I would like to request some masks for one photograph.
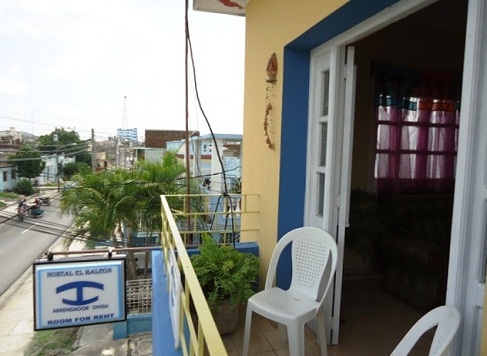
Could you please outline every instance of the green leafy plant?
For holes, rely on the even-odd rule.
[[[241,177],[237,177],[233,180],[230,191],[233,193],[241,194],[242,192],[242,182]]]
[[[36,332],[24,353],[25,356],[50,356],[69,355],[74,351],[75,347],[74,345],[77,337],[78,328],[67,328],[63,329],[45,330]]]
[[[13,190],[14,190],[15,193],[30,196],[28,195],[32,195],[34,192],[34,188],[32,182],[28,179],[21,179],[15,186]]]
[[[209,234],[203,235],[203,243],[199,248],[200,254],[191,256],[193,267],[207,299],[210,309],[214,310],[220,303],[229,300],[231,305],[235,306],[245,302],[255,293],[254,288],[258,278],[259,268],[259,261],[258,257],[249,253],[244,253],[237,250],[232,245],[219,245]]]
[[[41,158],[41,152],[35,148],[28,146],[22,146],[16,153],[8,157],[8,162],[11,164],[15,164],[17,168],[17,175],[20,177],[29,178],[33,178],[37,177],[41,174],[44,169],[46,164]]]

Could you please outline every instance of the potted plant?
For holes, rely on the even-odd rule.
[[[240,252],[230,245],[220,245],[209,235],[207,234],[202,236],[203,244],[199,247],[200,253],[191,256],[192,264],[208,303],[220,333],[223,334],[231,332],[236,328],[238,317],[238,306],[246,302],[254,294],[259,272],[259,262],[258,257],[252,254]]]

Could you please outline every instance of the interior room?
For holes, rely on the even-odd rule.
[[[436,111],[435,103],[450,99],[451,111],[458,114],[463,64],[466,24],[467,1],[442,0],[352,44],[355,48],[356,83],[350,218],[350,227],[347,228],[340,330],[340,344],[348,343],[350,347],[367,344],[377,348],[373,354],[387,354],[419,317],[436,306],[445,303],[453,196],[456,138],[458,134],[458,116],[448,129],[444,122],[425,128],[430,137],[422,151],[428,162],[446,157],[441,150],[450,150],[450,174],[447,178],[429,165],[426,173],[416,171],[420,154],[411,151],[415,143],[419,145],[421,132],[415,125],[402,127],[395,145],[401,153],[395,161],[398,165],[408,161],[410,171],[405,173],[401,168],[395,167],[398,176],[394,184],[384,179],[393,165],[388,149],[378,136],[378,125],[380,136],[386,134],[389,145],[392,132],[388,123],[383,124],[377,105],[389,106],[394,95],[402,99],[404,87],[408,86],[411,98],[426,96],[432,98],[433,106],[425,111]],[[433,142],[433,130],[442,131],[438,135],[443,143],[438,145]],[[422,102],[408,102],[421,112]],[[443,138],[448,130],[452,135],[451,140]],[[448,141],[455,146],[448,148],[443,144]],[[405,139],[410,146],[404,144]]]

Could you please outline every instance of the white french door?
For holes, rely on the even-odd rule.
[[[328,340],[333,344],[338,344],[340,307],[342,283],[345,228],[348,223],[348,210],[350,186],[351,161],[353,134],[353,116],[355,84],[354,47],[334,47],[321,48],[312,54],[310,74],[310,91],[307,160],[307,177],[305,215],[304,220],[306,225],[318,227],[328,231],[337,240],[339,255],[336,276],[333,290],[328,293],[326,308]],[[310,327],[314,329],[313,322]]]

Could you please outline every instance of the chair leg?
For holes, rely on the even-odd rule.
[[[304,333],[304,325],[290,324],[292,325],[287,325],[288,334],[289,354],[291,356],[305,356]]]
[[[288,341],[287,328],[284,324],[278,323],[278,340],[282,343],[287,343]]]
[[[325,317],[324,313],[321,311],[317,313],[318,335],[319,342],[322,356],[327,356],[327,345],[326,328],[326,324]]]
[[[250,336],[252,317],[252,308],[248,305],[247,304],[246,315],[245,325],[244,334],[243,347],[242,356],[247,356],[248,354],[249,348]]]

